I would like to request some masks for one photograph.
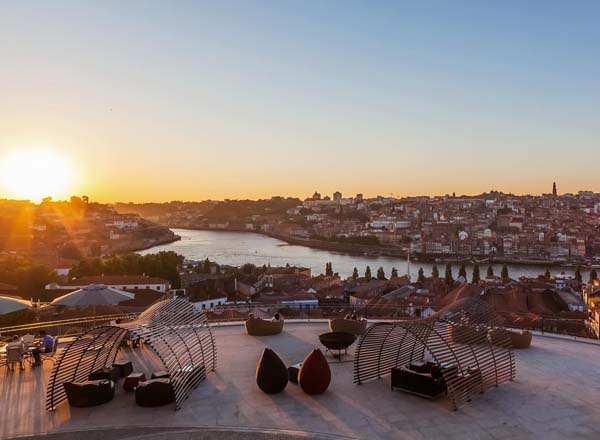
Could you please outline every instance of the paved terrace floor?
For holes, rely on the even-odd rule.
[[[81,435],[65,435],[68,431],[128,427],[186,428],[191,427],[249,428],[308,432],[307,436],[317,438],[319,434],[352,438],[375,439],[470,438],[487,439],[540,438],[600,438],[600,346],[536,336],[531,349],[517,352],[517,380],[488,391],[457,411],[450,411],[447,400],[431,401],[397,391],[389,391],[389,376],[358,386],[352,384],[352,362],[331,363],[332,381],[330,388],[324,395],[312,397],[304,394],[298,386],[290,383],[282,394],[266,395],[257,388],[254,378],[256,362],[263,347],[272,347],[288,365],[298,362],[312,349],[319,346],[318,335],[326,331],[326,323],[287,323],[283,335],[259,338],[245,335],[241,326],[226,326],[213,328],[218,348],[218,368],[197,388],[178,412],[171,406],[151,409],[136,407],[133,395],[119,389],[112,402],[94,408],[71,408],[64,402],[53,412],[44,411],[44,388],[50,373],[50,365],[36,369],[27,366],[24,372],[0,372],[0,438],[43,433],[66,433],[57,438],[81,438]],[[137,370],[149,372],[158,366],[151,352],[143,348],[125,351]],[[103,438],[118,438],[112,435]]]

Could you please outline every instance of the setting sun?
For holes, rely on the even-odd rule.
[[[4,197],[26,199],[37,202],[46,197],[60,198],[67,197],[71,191],[74,179],[73,171],[67,159],[57,152],[47,149],[16,149],[0,159],[0,165],[2,188],[0,194]]]

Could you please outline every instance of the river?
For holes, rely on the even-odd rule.
[[[408,273],[408,265],[405,259],[382,256],[358,256],[288,244],[283,241],[259,234],[248,232],[211,231],[201,230],[173,229],[174,233],[180,236],[182,240],[158,246],[139,252],[141,254],[153,253],[161,251],[174,251],[189,259],[202,260],[208,257],[211,261],[234,266],[240,266],[246,263],[250,263],[260,266],[267,264],[274,266],[294,265],[310,267],[314,275],[324,272],[326,262],[332,262],[333,270],[343,277],[351,276],[354,266],[363,275],[368,264],[374,277],[378,267],[382,267],[389,278],[392,267],[396,267],[400,275]],[[509,265],[509,275],[515,279],[521,276],[536,276],[544,272],[545,268],[539,266]],[[410,271],[414,280],[420,267],[424,269],[426,276],[431,273],[432,263],[411,262]],[[575,271],[571,268],[551,267],[551,273],[556,274],[563,272],[570,275]],[[441,276],[445,275],[445,263],[439,263],[438,268]],[[486,275],[487,265],[481,265],[480,272],[482,277]],[[501,265],[494,265],[495,274],[500,275]],[[458,264],[453,264],[453,272],[456,279],[458,271]],[[467,267],[467,275],[471,277],[471,268]],[[582,271],[585,280],[588,273]]]

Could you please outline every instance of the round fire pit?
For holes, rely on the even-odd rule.
[[[352,345],[355,341],[356,337],[354,334],[342,332],[330,332],[319,335],[320,342],[330,351],[337,350],[338,354],[334,356],[341,360],[341,352],[342,350],[346,351],[348,347]]]

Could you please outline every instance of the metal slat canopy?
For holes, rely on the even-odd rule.
[[[145,344],[155,352],[169,373],[175,395],[176,409],[187,399],[195,387],[206,377],[206,373],[215,370],[217,358],[215,341],[205,314],[197,309],[187,300],[179,297],[163,299],[151,306],[135,320],[131,322],[93,328],[69,344],[60,354],[53,368],[47,388],[46,399],[46,410],[52,410],[66,399],[63,383],[85,381],[94,370],[104,367],[112,367],[122,340],[129,333],[131,337],[143,339]]]
[[[429,318],[420,320],[389,323],[376,323],[370,326],[359,342],[355,353],[354,370],[354,383],[359,384],[368,380],[379,378],[390,373],[392,368],[406,366],[413,362],[429,359],[437,363],[455,367],[442,370],[453,410],[470,400],[474,394],[483,392],[489,388],[514,379],[516,370],[510,339],[502,329],[496,327],[501,321],[487,303],[475,298],[464,298]],[[478,374],[468,374],[476,369]]]

